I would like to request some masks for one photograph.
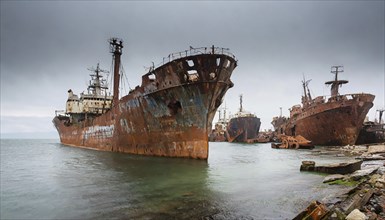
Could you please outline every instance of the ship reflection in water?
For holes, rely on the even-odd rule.
[[[293,218],[313,200],[321,200],[329,195],[335,195],[343,186],[326,187],[322,184],[323,176],[298,171],[301,161],[315,158],[311,151],[306,150],[290,151],[279,151],[270,148],[270,144],[256,144],[210,143],[210,155],[208,161],[177,158],[172,159],[166,158],[121,154],[68,147],[54,140],[1,140],[1,219],[103,219],[107,218],[130,219],[199,219],[207,217],[215,219],[266,218]],[[324,155],[317,157],[317,162],[323,163],[340,162],[347,158]]]

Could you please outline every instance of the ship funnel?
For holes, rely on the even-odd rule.
[[[71,98],[73,95],[73,93],[72,89],[69,89],[68,92],[68,98]]]
[[[332,97],[337,96],[339,95],[339,91],[338,91],[340,86],[342,86],[342,84],[345,84],[349,82],[346,80],[338,80],[338,73],[344,72],[343,66],[332,66],[331,69],[331,73],[335,74],[335,79],[332,81],[325,82],[326,85],[331,85],[331,95]]]

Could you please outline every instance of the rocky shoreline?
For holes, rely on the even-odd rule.
[[[385,219],[385,143],[382,144],[362,146],[352,146],[336,147],[325,149],[317,150],[313,153],[320,154],[334,154],[337,156],[344,156],[353,157],[361,162],[361,169],[355,170],[351,170],[347,173],[342,174],[334,173],[329,168],[327,173],[332,173],[325,177],[323,182],[330,185],[337,184],[345,185],[347,190],[338,195],[334,195],[334,198],[324,202],[314,201],[304,211],[297,215],[294,219],[353,219],[357,220],[374,219]],[[313,166],[308,171],[322,172],[325,171],[324,167],[314,169],[314,167],[313,161],[305,161],[303,164]],[[346,163],[341,163],[341,167],[346,166]]]

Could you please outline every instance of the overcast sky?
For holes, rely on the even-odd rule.
[[[50,132],[55,131],[51,121],[55,114],[54,110],[64,109],[67,96],[67,90],[71,88],[77,94],[85,90],[89,78],[87,69],[99,63],[102,68],[109,70],[111,66],[111,57],[107,40],[111,37],[118,37],[124,40],[122,63],[130,85],[133,88],[141,83],[141,75],[145,73],[144,66],[150,66],[152,62],[158,63],[170,53],[185,50],[190,46],[197,47],[214,45],[229,48],[237,58],[239,66],[234,70],[232,78],[235,86],[226,93],[225,100],[228,112],[235,113],[239,107],[239,94],[243,94],[243,107],[262,119],[261,129],[273,128],[270,123],[273,116],[279,115],[279,107],[283,108],[283,115],[289,116],[289,107],[300,103],[302,92],[301,82],[303,75],[312,80],[309,85],[313,96],[330,95],[330,89],[323,84],[334,77],[329,71],[332,65],[344,65],[345,72],[340,74],[340,78],[349,80],[349,84],[343,85],[340,93],[371,93],[376,95],[374,106],[367,116],[373,121],[376,109],[384,108],[385,85],[384,72],[384,31],[384,1],[201,1],[188,1],[184,2],[170,1],[69,1],[1,1],[1,28],[0,32],[1,38],[1,133],[36,132]]]

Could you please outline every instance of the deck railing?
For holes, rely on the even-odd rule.
[[[151,69],[149,70],[154,69],[174,60],[179,59],[185,57],[201,54],[215,54],[226,55],[231,57],[234,59],[236,59],[234,55],[233,54],[229,52],[229,48],[213,47],[215,46],[209,47],[203,47],[195,48],[190,46],[190,49],[178,52],[172,53],[167,56],[163,58],[162,62],[158,63],[157,65],[153,65],[153,67],[148,68]]]
[[[339,95],[332,97],[334,96],[328,95],[320,96],[316,97],[309,102],[309,104],[320,103],[328,102],[334,100],[343,100],[343,99],[347,100],[351,100],[355,98],[360,95],[369,95],[366,93],[350,93],[352,94],[347,94]]]

